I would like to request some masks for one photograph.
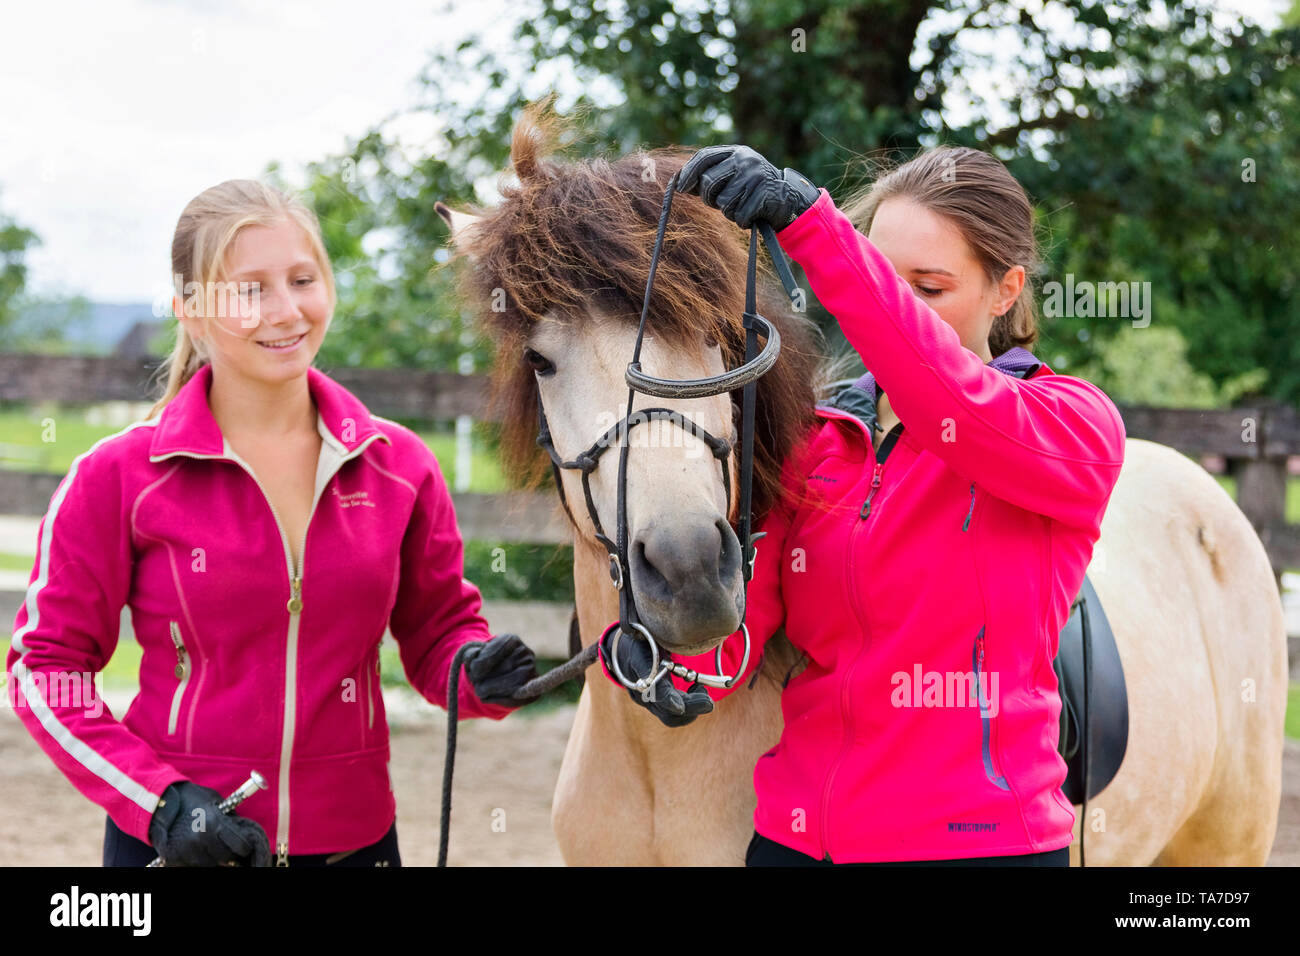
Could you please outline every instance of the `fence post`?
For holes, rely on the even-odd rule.
[[[1276,410],[1276,402],[1257,402],[1260,418],[1257,424],[1255,456],[1228,460],[1228,471],[1235,476],[1237,484],[1237,503],[1256,531],[1267,549],[1272,529],[1283,527],[1286,516],[1287,456],[1272,454],[1268,444],[1269,429]],[[1281,587],[1281,567],[1273,568],[1279,590]]]
[[[456,417],[455,423],[456,449],[454,483],[455,491],[459,493],[469,492],[472,482],[472,416],[465,414],[461,414]],[[458,358],[458,372],[462,375],[469,375],[473,373],[473,355],[465,353]]]

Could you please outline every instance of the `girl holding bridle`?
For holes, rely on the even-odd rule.
[[[931,149],[880,179],[846,214],[800,173],[778,169],[747,146],[701,149],[684,167],[677,183],[745,229],[766,220],[867,367],[867,375],[817,410],[818,426],[787,471],[789,500],[764,517],[745,618],[754,646],[748,667],[724,690],[662,677],[650,695],[629,694],[671,727],[691,722],[729,693],[743,692],[765,642],[782,627],[805,666],[785,677],[782,738],[756,763],[754,832],[746,856],[747,865],[1067,865],[1075,813],[1061,791],[1067,767],[1057,750],[1061,702],[1052,663],[1071,604],[1081,586],[1124,455],[1126,430],[1115,406],[1099,388],[1082,379],[1055,373],[1028,351],[1036,336],[1032,292],[1025,279],[1036,260],[1032,207],[1020,183],[992,155],[966,148]],[[647,675],[651,652],[643,641],[621,640],[618,663],[625,674]],[[735,673],[740,658],[739,631],[724,646],[725,673]],[[680,661],[698,672],[714,669],[710,653]],[[609,679],[612,630],[601,641],[602,664]]]

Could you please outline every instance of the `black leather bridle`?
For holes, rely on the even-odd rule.
[[[745,643],[744,656],[735,676],[722,675],[721,644],[714,650],[718,675],[704,675],[668,659],[661,661],[657,643],[639,619],[631,589],[626,507],[628,439],[633,426],[657,419],[665,419],[701,438],[721,463],[729,517],[731,508],[731,485],[728,465],[733,443],[715,436],[680,413],[663,407],[632,410],[635,393],[671,398],[709,397],[743,387],[739,508],[737,536],[742,546],[742,573],[745,590],[753,573],[757,539],[764,533],[751,534],[751,492],[756,381],[776,363],[781,348],[778,330],[756,311],[757,246],[760,232],[779,276],[797,309],[804,299],[770,225],[762,221],[750,229],[744,324],[746,332],[745,362],[739,367],[714,376],[691,380],[662,379],[642,372],[639,360],[654,281],[678,176],[674,174],[666,189],[650,265],[634,352],[624,377],[629,387],[626,415],[572,461],[566,461],[555,451],[538,388],[539,445],[549,454],[560,500],[572,521],[573,517],[564,493],[560,469],[581,470],[585,500],[596,538],[608,550],[611,581],[619,592],[620,614],[614,648],[623,634],[638,634],[649,643],[652,653],[651,673],[635,681],[622,674],[614,652],[611,661],[617,677],[626,686],[647,696],[659,678],[669,671],[687,680],[717,687],[730,687],[748,664],[750,643],[743,612],[741,628]],[[617,494],[616,541],[606,535],[590,490],[589,478],[611,443],[620,440]],[[760,332],[767,339],[760,351],[758,342]]]

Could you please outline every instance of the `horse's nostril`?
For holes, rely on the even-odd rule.
[[[638,539],[633,546],[634,558],[639,565],[641,570],[646,576],[645,584],[647,588],[666,596],[671,595],[672,589],[668,581],[647,555],[644,540]]]
[[[719,581],[725,586],[738,571],[740,564],[740,545],[735,533],[725,519],[719,519],[716,524],[721,542],[718,561]]]

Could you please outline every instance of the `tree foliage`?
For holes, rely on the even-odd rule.
[[[446,275],[429,269],[447,236],[432,204],[473,201],[475,182],[506,164],[510,128],[521,106],[556,87],[564,108],[584,111],[586,139],[573,145],[574,153],[624,152],[643,146],[746,142],[780,165],[795,166],[841,198],[869,182],[876,159],[898,160],[939,142],[987,148],[1008,164],[1036,202],[1045,235],[1043,281],[1072,274],[1090,282],[1151,282],[1152,325],[1184,339],[1189,368],[1229,394],[1245,380],[1283,399],[1300,399],[1300,331],[1294,310],[1300,230],[1294,220],[1300,169],[1295,130],[1300,30],[1293,25],[1271,32],[1212,13],[1203,0],[1016,0],[629,0],[538,0],[520,16],[509,50],[472,38],[429,62],[416,112],[438,117],[442,131],[421,156],[410,157],[387,127],[370,132],[348,154],[314,166],[309,187],[342,276],[336,361],[450,366],[472,346]],[[1041,353],[1056,367],[1110,374],[1102,355],[1123,323],[1109,318],[1063,317],[1044,320]],[[1150,355],[1177,356],[1163,344]]]
[[[27,276],[25,257],[30,248],[40,244],[40,240],[36,233],[18,224],[10,217],[0,211],[0,345],[6,348],[17,348],[20,344],[17,326],[19,311],[17,307],[25,287]]]

